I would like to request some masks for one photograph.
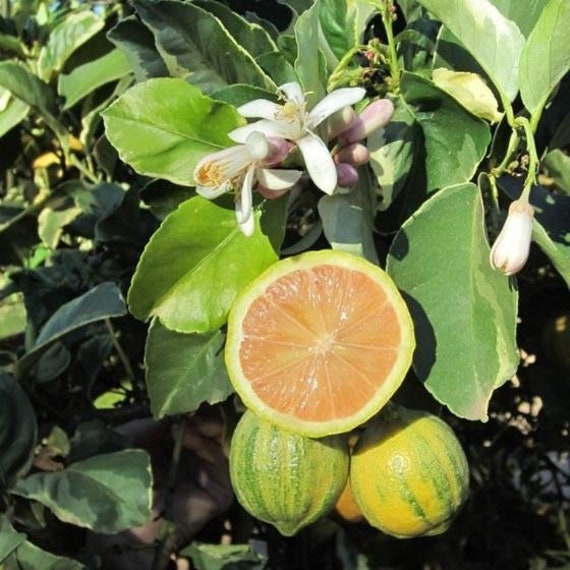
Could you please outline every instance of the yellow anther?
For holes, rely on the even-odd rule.
[[[202,186],[213,187],[221,186],[225,179],[223,169],[217,164],[213,162],[208,162],[201,166],[197,171],[195,177],[198,184]]]
[[[286,101],[282,106],[280,110],[276,114],[276,119],[281,120],[285,120],[289,122],[292,122],[298,119],[299,115],[300,107],[298,104],[293,101]]]

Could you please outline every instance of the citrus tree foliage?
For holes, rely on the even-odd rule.
[[[546,276],[564,290],[570,283],[570,160],[569,68],[570,4],[565,0],[408,0],[397,3],[374,0],[300,0],[273,4],[287,15],[282,22],[237,3],[208,0],[133,0],[127,3],[51,2],[5,2],[0,25],[0,134],[2,145],[0,207],[0,425],[0,479],[6,511],[1,520],[0,561],[10,567],[83,567],[80,563],[43,551],[32,537],[47,518],[108,534],[143,524],[150,518],[152,481],[149,456],[113,436],[107,428],[150,410],[156,419],[194,412],[203,404],[216,405],[233,395],[223,361],[226,319],[235,297],[256,277],[278,259],[307,250],[331,247],[349,251],[385,268],[404,295],[413,318],[418,345],[406,384],[420,386],[425,399],[461,419],[487,422],[494,393],[520,370],[519,324],[524,318],[518,287]],[[255,191],[247,219],[238,188],[206,197],[196,176],[207,157],[240,144],[232,133],[248,127],[247,104],[262,99],[283,105],[286,85],[299,84],[308,113],[328,95],[349,88],[363,88],[355,113],[384,98],[394,106],[391,120],[363,137],[368,153],[347,187],[322,191],[307,157],[296,151],[273,168],[301,173],[283,192]],[[512,201],[529,201],[533,209],[531,258],[517,276],[503,274],[489,259]],[[195,544],[187,551],[206,568],[219,567],[214,552]],[[228,560],[258,559],[240,548],[227,550]],[[313,130],[327,142],[326,119]]]

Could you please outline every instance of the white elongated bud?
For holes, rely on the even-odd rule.
[[[491,250],[490,257],[490,264],[497,270],[509,276],[519,272],[525,264],[528,258],[532,233],[533,209],[526,201],[516,200],[510,204],[508,215],[503,227]]]

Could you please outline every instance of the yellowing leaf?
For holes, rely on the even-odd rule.
[[[53,165],[59,165],[60,161],[59,157],[53,152],[48,152],[41,155],[33,161],[32,166],[34,170],[42,168],[47,168]]]
[[[493,123],[500,121],[503,115],[498,109],[498,103],[492,91],[478,74],[470,72],[463,72],[455,71],[444,68],[438,68],[433,70],[432,78],[435,85],[446,92],[455,99],[475,116],[485,119]]]

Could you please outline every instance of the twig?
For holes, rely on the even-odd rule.
[[[105,324],[110,333],[111,337],[114,347],[125,370],[126,375],[128,379],[132,382],[134,379],[134,372],[131,365],[129,360],[122,347],[118,340],[117,335],[110,319],[106,317]]]
[[[183,444],[186,424],[186,418],[184,415],[174,429],[174,446],[171,463],[166,482],[166,491],[164,509],[162,515],[164,520],[165,530],[164,536],[157,545],[152,565],[150,570],[165,570],[169,562],[170,556],[176,547],[176,528],[172,523],[172,515],[174,494]]]

